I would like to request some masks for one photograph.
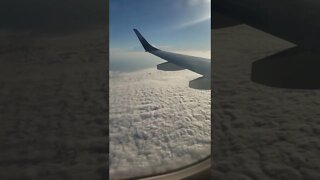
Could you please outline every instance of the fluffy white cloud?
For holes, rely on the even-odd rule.
[[[210,106],[211,108],[210,91],[190,89],[187,82],[200,76],[187,70],[175,72],[165,72],[154,69],[149,69],[141,71],[128,73],[110,73],[110,96],[109,94],[110,114],[109,128],[110,136],[110,175],[114,178],[120,178],[133,177],[163,172],[184,166],[202,159],[210,154],[211,133]]]

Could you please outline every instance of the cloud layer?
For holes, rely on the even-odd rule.
[[[177,168],[193,163],[209,155],[211,138],[210,123],[210,91],[204,91],[192,89],[188,87],[188,81],[198,77],[198,75],[189,71],[169,72],[157,71],[155,68],[141,71],[129,73],[110,73],[110,116],[109,128],[110,136],[110,175],[114,178],[126,178],[165,172]]]

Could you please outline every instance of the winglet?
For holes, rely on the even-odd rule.
[[[142,45],[144,48],[146,52],[158,50],[160,50],[156,48],[149,44],[145,39],[140,33],[137,29],[133,29]]]

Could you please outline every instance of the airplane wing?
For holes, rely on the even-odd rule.
[[[146,40],[140,33],[137,29],[133,29],[140,41],[146,52],[150,53],[163,59],[169,61],[164,63],[157,65],[157,69],[167,71],[173,71],[187,69],[202,75],[204,76],[191,81],[190,80],[189,87],[197,89],[211,89],[210,81],[211,77],[211,60],[209,59],[192,56],[184,55],[176,53],[169,52],[158,49],[149,44]]]

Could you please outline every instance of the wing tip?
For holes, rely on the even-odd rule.
[[[156,48],[149,44],[146,40],[136,28],[133,28],[133,30],[138,38],[140,42],[144,48],[146,52],[153,51],[158,50],[160,50]]]

